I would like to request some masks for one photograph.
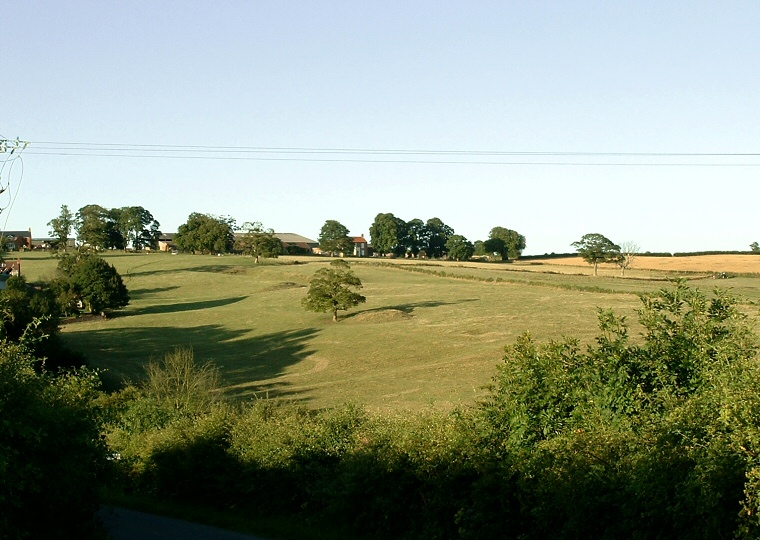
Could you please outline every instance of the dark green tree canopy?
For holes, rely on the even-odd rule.
[[[227,217],[221,217],[208,214],[192,213],[185,224],[180,225],[174,240],[179,249],[187,252],[208,254],[213,253],[227,253],[232,251],[235,239],[233,230],[234,226],[234,219]]]
[[[393,254],[400,256],[404,254],[407,248],[404,242],[407,236],[407,225],[405,221],[396,217],[391,213],[380,213],[376,217],[369,229],[372,245],[376,252],[383,254]]]
[[[450,236],[446,244],[446,250],[447,248],[449,258],[458,261],[465,261],[470,259],[474,252],[474,245],[462,235],[453,234],[455,235]]]
[[[75,217],[75,223],[74,227],[77,233],[78,241],[80,244],[103,250],[115,247],[119,243],[116,237],[118,233],[109,210],[99,205],[91,204],[83,207],[78,210]]]
[[[76,255],[66,255],[59,261],[58,268],[60,279],[68,283],[67,292],[71,293],[85,304],[90,312],[95,313],[103,312],[107,309],[115,309],[129,305],[129,293],[121,277],[113,266],[99,256],[91,254]]]
[[[244,234],[238,237],[234,246],[244,254],[253,256],[259,262],[260,257],[269,258],[276,258],[283,253],[283,245],[281,241],[275,237],[273,229],[265,229],[261,223],[257,222],[245,222],[242,227]]]
[[[327,220],[321,229],[320,234],[318,239],[320,247],[323,251],[335,255],[340,253],[353,254],[353,241],[349,236],[349,229],[336,220]]]
[[[402,241],[406,251],[414,257],[417,257],[421,249],[422,249],[425,235],[425,224],[421,219],[415,218],[406,223],[406,227],[405,228],[406,234]]]
[[[332,312],[334,322],[338,320],[338,311],[348,309],[366,301],[365,297],[353,291],[352,288],[361,288],[362,284],[360,279],[353,273],[345,260],[340,259],[332,262],[330,267],[318,270],[310,280],[310,286],[306,296],[302,300],[303,307],[309,311],[320,312]]]
[[[571,245],[576,248],[579,254],[585,261],[594,266],[594,275],[597,275],[598,264],[601,262],[616,262],[621,257],[621,248],[610,240],[601,234],[595,233],[591,233],[585,235],[578,241],[572,243]]]
[[[138,251],[146,247],[157,249],[158,245],[158,239],[161,235],[160,224],[149,211],[140,206],[131,206],[111,210],[111,216],[115,223],[115,227],[119,234],[121,242],[125,248],[129,246]]]
[[[49,233],[51,237],[55,239],[55,245],[56,249],[66,251],[68,238],[76,223],[74,214],[69,209],[67,205],[62,205],[60,213],[57,217],[52,219],[48,224],[50,228]]]
[[[516,231],[502,227],[494,227],[489,234],[489,239],[484,242],[484,247],[486,251],[493,253],[499,253],[502,260],[515,259],[519,258],[526,245],[525,237]]]
[[[97,250],[132,248],[138,250],[148,247],[157,248],[158,240],[161,233],[159,222],[155,220],[150,212],[141,206],[126,207],[110,209],[97,205],[88,205],[79,209],[75,217],[74,227],[77,233],[79,243]],[[53,228],[53,220],[49,225]]]
[[[454,234],[454,229],[445,224],[441,219],[434,217],[427,221],[422,232],[422,249],[429,258],[439,258],[447,253],[446,243],[450,237]]]

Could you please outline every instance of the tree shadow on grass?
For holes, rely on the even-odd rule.
[[[471,298],[454,301],[428,301],[409,303],[404,304],[390,305],[353,312],[342,316],[342,319],[349,319],[356,316],[393,310],[401,311],[407,315],[412,315],[416,308],[433,308],[443,306],[453,305],[476,301],[479,299]]]
[[[179,288],[179,286],[168,286],[164,287],[146,288],[129,290],[129,294],[131,299],[135,299],[144,297],[163,292],[174,290]]]
[[[129,382],[139,382],[145,375],[145,366],[151,361],[160,361],[166,353],[179,347],[192,349],[197,363],[211,362],[221,370],[223,391],[230,397],[248,399],[259,397],[283,398],[293,401],[309,402],[308,392],[300,388],[297,393],[291,389],[293,376],[288,374],[288,369],[314,353],[307,343],[319,332],[314,328],[281,331],[252,337],[248,329],[231,330],[221,325],[212,324],[193,327],[150,327],[86,330],[79,332],[68,332],[63,335],[67,345],[76,350],[85,352],[89,365],[108,370],[104,378],[107,389],[115,389]]]
[[[123,316],[128,316],[150,314],[156,314],[175,313],[179,312],[201,310],[225,306],[239,302],[247,298],[247,296],[234,297],[204,301],[177,303],[171,304],[153,305],[126,311],[121,314]]]

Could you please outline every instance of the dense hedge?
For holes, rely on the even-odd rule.
[[[62,375],[55,378],[35,371],[34,365],[38,360],[21,346],[0,342],[0,539],[76,539],[100,537],[94,515],[98,502],[97,492],[106,461],[106,447],[102,443],[98,413],[94,404],[98,376],[90,373]]]
[[[757,538],[760,533],[760,373],[755,336],[731,297],[722,293],[710,300],[682,284],[643,299],[640,322],[645,331],[639,344],[629,341],[626,320],[600,310],[600,331],[595,346],[585,349],[572,339],[540,345],[526,335],[508,348],[487,400],[475,407],[446,414],[432,411],[421,413],[371,414],[353,405],[317,412],[264,400],[240,407],[185,399],[186,406],[152,396],[148,386],[112,396],[113,419],[107,434],[113,450],[121,453],[126,489],[232,509],[245,514],[282,514],[305,520],[348,526],[356,537],[453,539],[518,538],[525,540],[599,538],[676,539]]]

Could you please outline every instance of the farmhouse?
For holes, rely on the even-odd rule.
[[[0,234],[2,237],[5,247],[7,251],[15,251],[32,250],[32,234],[31,229],[25,231],[1,231]]]
[[[158,241],[158,247],[159,251],[165,252],[172,251],[177,249],[174,240],[176,233],[164,233],[159,236]]]
[[[357,257],[365,257],[369,255],[368,250],[368,243],[362,234],[361,236],[353,237],[354,247],[353,255]]]

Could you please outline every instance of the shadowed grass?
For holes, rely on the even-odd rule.
[[[300,303],[312,274],[331,262],[328,257],[282,258],[257,265],[251,257],[233,256],[220,257],[158,254],[108,255],[133,293],[131,304],[110,321],[95,319],[65,326],[62,335],[69,346],[84,353],[94,366],[107,369],[110,382],[143,377],[143,366],[176,347],[192,347],[199,362],[213,361],[222,369],[222,385],[230,396],[240,399],[268,396],[296,400],[315,407],[327,407],[349,400],[379,409],[436,407],[444,409],[473,402],[489,383],[505,347],[527,330],[540,342],[570,334],[588,342],[597,334],[596,308],[611,308],[633,320],[640,304],[637,295],[667,286],[666,282],[641,279],[644,274],[630,273],[637,279],[523,271],[528,265],[388,262],[368,259],[349,261],[362,281],[366,304],[342,314],[339,323],[332,323],[329,315],[305,312]],[[729,285],[751,300],[760,300],[760,278],[745,277],[707,282],[703,289]],[[57,260],[31,256],[22,263],[29,279],[53,274]],[[401,264],[423,271],[398,271]],[[554,272],[551,266],[534,266]]]

